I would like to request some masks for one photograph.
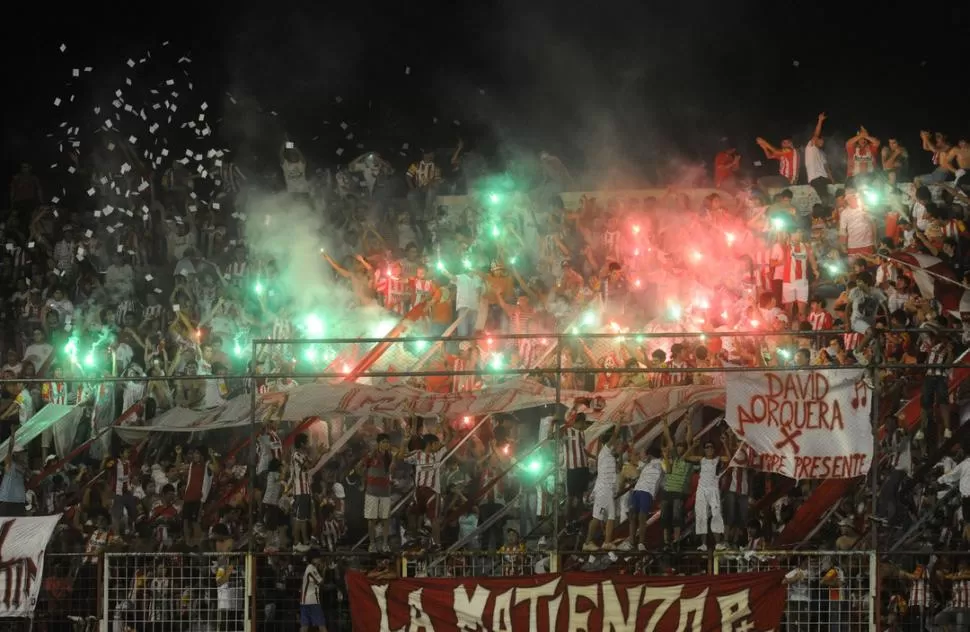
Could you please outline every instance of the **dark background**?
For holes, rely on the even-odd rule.
[[[346,161],[361,152],[356,142],[402,162],[401,144],[410,143],[409,160],[420,146],[452,147],[459,135],[496,163],[518,150],[556,152],[576,172],[618,166],[656,179],[657,169],[681,160],[708,162],[725,142],[740,147],[748,167],[762,156],[752,140],[759,134],[775,142],[788,135],[803,145],[820,110],[829,113],[826,131],[836,148],[862,124],[883,141],[894,134],[909,148],[918,166],[928,168],[929,156],[919,150],[919,129],[945,130],[954,138],[967,136],[970,3],[951,2],[920,4],[769,2],[564,2],[499,0],[422,2],[238,3],[19,4],[6,10],[2,149],[4,173],[12,174],[20,160],[30,161],[42,177],[56,151],[55,142],[44,138],[62,116],[51,107],[54,96],[76,93],[78,105],[99,100],[130,74],[124,60],[158,51],[166,39],[171,55],[190,52],[193,82],[223,121],[218,131],[222,145],[245,149],[271,166],[284,130],[306,150],[314,167]],[[95,66],[82,85],[66,86],[72,66]],[[351,122],[356,139],[346,142],[338,122]]]

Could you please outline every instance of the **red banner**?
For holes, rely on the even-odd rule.
[[[625,630],[632,632],[661,632],[687,630],[694,632],[767,632],[779,629],[788,591],[782,583],[785,572],[681,577],[647,577],[585,573],[550,574],[515,578],[464,578],[372,580],[359,572],[347,571],[347,582],[355,632],[402,632],[413,630],[428,632],[568,631]]]

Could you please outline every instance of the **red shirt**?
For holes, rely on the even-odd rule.
[[[727,152],[720,152],[715,156],[714,175],[714,181],[715,187],[720,187],[724,181],[733,176],[736,169],[734,168],[735,155]]]
[[[189,466],[183,499],[188,502],[201,502],[202,498],[203,484],[206,471],[206,464],[193,462]]]

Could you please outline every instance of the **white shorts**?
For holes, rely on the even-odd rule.
[[[364,505],[364,516],[365,520],[385,520],[389,518],[390,512],[390,497],[382,497],[365,494]]]
[[[798,303],[807,303],[809,294],[809,284],[807,279],[792,283],[784,283],[782,287],[782,300],[783,304]]]
[[[611,520],[615,520],[617,513],[617,504],[612,490],[601,491],[594,489],[594,497],[592,517],[602,521]]]

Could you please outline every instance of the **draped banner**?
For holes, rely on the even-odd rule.
[[[61,515],[40,517],[0,518],[0,618],[30,616],[34,610],[40,590],[43,576],[44,553],[55,527]]]
[[[349,570],[346,577],[355,632],[393,632],[419,630],[426,632],[496,631],[523,632],[564,632],[576,630],[627,630],[631,632],[672,632],[685,629],[694,632],[722,632],[726,631],[767,632],[779,629],[787,595],[782,572],[682,577],[647,577],[585,573],[569,573],[510,578],[464,578],[372,580],[360,573]]]
[[[476,392],[433,393],[403,385],[372,385],[349,383],[330,384],[320,383],[303,384],[287,391],[283,412],[283,419],[298,421],[313,416],[323,417],[340,414],[397,418],[413,415],[451,417],[507,412],[553,404],[557,401],[556,390],[529,379],[507,381]],[[563,390],[559,400],[570,406],[577,397],[594,400],[598,403],[586,414],[591,420],[605,424],[643,422],[673,410],[699,404],[721,407],[724,401],[724,387],[693,385],[654,389],[622,388],[595,392]],[[229,401],[225,406],[209,411],[197,411],[180,408],[170,410],[143,426],[126,426],[118,431],[124,440],[134,442],[148,432],[197,432],[245,426],[251,424],[251,395],[243,395]],[[258,402],[257,421],[266,407],[264,402]]]
[[[755,371],[728,374],[725,419],[735,433],[747,446],[746,461],[749,467],[798,479],[852,478],[866,474],[871,466],[873,442],[870,417],[872,402],[870,389],[862,380],[863,370],[830,370],[791,372]]]

